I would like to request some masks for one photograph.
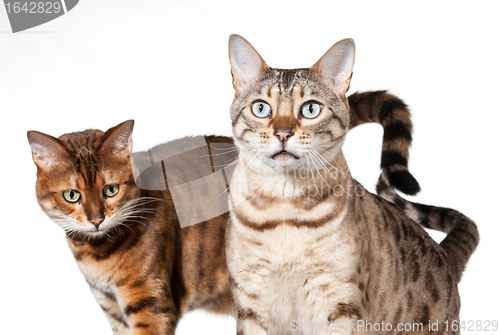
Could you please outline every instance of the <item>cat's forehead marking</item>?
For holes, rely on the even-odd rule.
[[[97,151],[102,144],[102,132],[94,130],[86,130],[86,131],[67,134],[62,136],[61,139],[65,142],[70,146],[72,151],[76,154],[78,152],[83,148],[92,151]]]
[[[314,94],[310,92],[315,90],[316,84],[308,69],[295,69],[293,70],[273,70],[272,74],[267,83],[269,85],[268,90],[268,97],[271,97],[271,92],[274,91],[278,94],[280,101],[290,100],[291,99],[304,98],[308,94]]]
[[[293,90],[293,89],[299,78],[299,72],[295,70],[278,70],[277,73],[277,81],[279,89],[279,91],[281,95],[285,95],[290,94]]]
[[[274,100],[277,106],[277,114],[289,114],[293,112],[293,107],[295,100],[303,98],[306,93],[306,84],[307,80],[306,69],[295,69],[291,70],[273,69],[271,73],[263,83],[267,86],[264,91],[266,92],[268,98]]]
[[[102,160],[97,152],[100,148],[102,144],[102,133],[90,130],[87,131],[69,134],[61,138],[64,142],[66,149],[74,156],[73,164],[78,175],[82,177],[86,187],[95,184]]]
[[[294,101],[295,103],[295,101],[303,99],[305,95],[304,87],[301,85],[298,84],[293,87],[292,94],[291,94]]]
[[[285,98],[290,96],[297,86],[302,86],[303,79],[304,75],[304,69],[295,69],[291,70],[273,69],[270,84],[271,85],[270,89],[277,88],[277,91],[280,96]]]
[[[97,154],[96,152],[92,152],[83,146],[80,151],[77,155],[75,161],[75,167],[77,171],[83,178],[86,185],[90,185],[95,183],[96,181],[97,174],[99,170],[99,166]]]

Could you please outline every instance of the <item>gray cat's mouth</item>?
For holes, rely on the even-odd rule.
[[[296,156],[289,152],[285,150],[283,150],[270,157],[274,160],[278,160],[276,159],[283,160],[294,159],[298,159],[300,158]]]

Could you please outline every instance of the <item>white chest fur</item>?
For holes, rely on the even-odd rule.
[[[355,245],[342,225],[347,212],[347,205],[335,219],[318,228],[296,227],[287,224],[279,225],[275,228],[261,231],[248,227],[241,223],[233,213],[228,236],[228,270],[240,289],[236,293],[240,304],[255,311],[269,330],[269,334],[290,334],[294,321],[303,324],[325,322],[332,311],[332,307],[358,292],[357,288],[350,279],[354,276],[357,264],[357,254]]]
[[[112,292],[112,284],[108,274],[103,271],[103,266],[99,266],[94,262],[81,261],[77,263],[81,271],[85,277],[90,286],[106,292]]]

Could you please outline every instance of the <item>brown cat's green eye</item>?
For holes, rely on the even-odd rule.
[[[71,203],[77,202],[80,199],[81,195],[78,191],[74,190],[68,190],[63,192],[63,196],[65,199],[67,201]]]
[[[103,191],[104,195],[108,197],[112,197],[116,195],[117,194],[119,190],[119,186],[117,185],[106,185]]]

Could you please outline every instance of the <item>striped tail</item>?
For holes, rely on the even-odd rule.
[[[385,199],[397,205],[409,217],[423,227],[443,232],[448,234],[440,244],[448,255],[452,267],[456,282],[459,281],[469,258],[475,250],[479,242],[479,234],[476,224],[470,219],[463,214],[453,209],[426,205],[411,202],[401,198],[382,175],[377,185],[377,193]]]
[[[409,149],[412,141],[412,125],[410,113],[405,103],[400,99],[393,95],[389,94],[385,91],[375,91],[371,92],[355,93],[348,97],[350,109],[350,129],[365,123],[375,122],[383,126],[384,130],[381,160],[382,175],[389,183],[393,187],[408,195],[414,195],[420,191],[420,187],[417,181],[408,170]]]

